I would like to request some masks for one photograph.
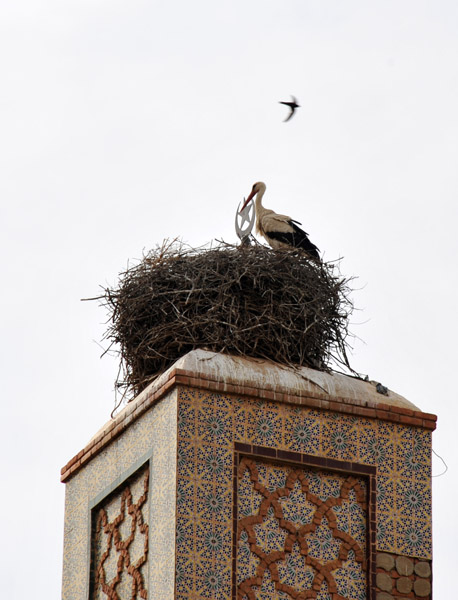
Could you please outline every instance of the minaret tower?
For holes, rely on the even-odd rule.
[[[431,435],[437,420],[391,390],[380,395],[375,385],[352,377],[305,368],[291,369],[274,363],[197,349],[183,356],[107,423],[61,471],[66,488],[63,600],[271,600],[387,600],[431,598]]]

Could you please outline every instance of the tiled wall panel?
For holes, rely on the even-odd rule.
[[[225,600],[233,597],[231,573],[233,556],[227,550],[232,533],[232,514],[235,509],[235,491],[232,482],[234,442],[300,453],[377,467],[377,550],[395,554],[428,559],[431,555],[431,541],[430,432],[410,426],[278,403],[233,397],[181,387],[178,404],[178,486],[177,509],[177,596],[178,600],[208,598]],[[264,598],[287,598],[276,591],[274,595],[258,596]]]
[[[174,559],[176,471],[176,422],[177,418],[176,393],[172,392],[130,426],[126,431],[76,473],[66,484],[66,500],[64,534],[64,557],[62,595],[63,600],[87,600],[89,596],[91,544],[91,511],[97,506],[145,461],[150,460],[150,500],[148,504],[150,539],[147,569],[143,569],[148,580],[146,587],[150,598],[173,598],[174,578]],[[161,540],[160,545],[152,544],[150,540]]]
[[[143,567],[146,598],[157,600],[231,600],[236,597],[254,600],[285,600],[295,596],[286,591],[295,589],[298,598],[365,600],[365,566],[373,548],[363,537],[374,522],[369,505],[376,488],[377,518],[377,551],[411,558],[418,564],[431,560],[431,483],[430,474],[431,432],[417,427],[283,403],[270,402],[177,386],[148,410],[66,481],[63,600],[88,600],[89,594],[91,511],[143,463],[149,460],[148,524],[149,538],[147,567]],[[244,526],[243,518],[256,517],[256,507],[276,493],[284,524],[279,526],[279,513],[272,504],[252,530]],[[301,552],[300,544],[287,542],[285,523],[293,527],[317,525],[307,536],[307,552]],[[235,446],[265,449],[264,459],[240,451],[236,460]],[[352,463],[372,469],[370,495],[364,469],[350,477]],[[292,454],[318,459],[316,465],[294,465]],[[356,544],[351,546],[336,541],[336,531],[346,531]],[[320,501],[332,506],[332,513],[316,515]],[[411,586],[424,587],[423,575],[415,575]],[[243,461],[252,460],[255,470],[248,477]],[[250,587],[248,580],[261,577],[261,583]],[[272,556],[274,551],[285,552],[284,557]],[[283,484],[296,476],[289,488]],[[317,568],[324,577],[316,579]],[[333,469],[337,460],[342,468]],[[275,459],[267,456],[270,448]],[[284,486],[290,491],[282,496]],[[319,499],[314,505],[312,495]]]

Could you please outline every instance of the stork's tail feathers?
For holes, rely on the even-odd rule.
[[[267,237],[292,247],[303,249],[309,256],[319,261],[320,260],[319,249],[309,240],[307,233],[297,226],[294,221],[288,221],[293,231],[268,231],[266,234]]]

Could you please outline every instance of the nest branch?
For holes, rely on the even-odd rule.
[[[118,347],[122,366],[116,386],[126,395],[136,395],[181,356],[196,348],[272,360],[290,366],[306,366],[328,371],[334,362],[351,370],[347,356],[348,319],[353,309],[350,297],[349,281],[336,274],[337,266],[331,263],[320,263],[309,258],[300,250],[273,251],[261,245],[232,246],[224,243],[212,248],[190,248],[174,240],[150,252],[137,264],[121,274],[116,289],[106,288],[99,298],[109,311],[109,323],[104,339],[110,343],[110,348]]]

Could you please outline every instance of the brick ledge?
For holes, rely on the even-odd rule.
[[[172,367],[155,382],[151,383],[140,395],[126,406],[117,417],[110,421],[92,438],[88,444],[61,469],[61,481],[65,482],[93,457],[97,454],[167,393],[177,385],[210,391],[293,404],[370,418],[379,419],[431,430],[436,428],[437,415],[394,405],[353,398],[346,398],[308,390],[302,392],[298,389],[296,393],[279,392],[273,389],[268,384],[263,387],[258,387],[224,382],[202,373],[198,374],[185,369]]]

